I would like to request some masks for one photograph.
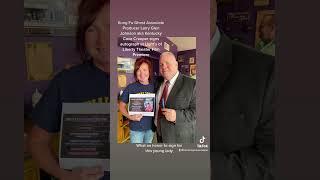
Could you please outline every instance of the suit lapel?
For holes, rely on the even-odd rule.
[[[176,95],[179,89],[181,88],[183,80],[182,77],[181,73],[180,72],[171,90],[167,99],[167,100],[166,104],[171,105],[172,105],[173,101],[174,101],[174,97],[176,97]]]
[[[221,34],[220,42],[219,43],[217,47],[211,56],[210,61],[210,66],[211,72],[210,70],[211,82],[213,78],[213,83],[210,83],[211,92],[212,93],[214,98],[220,91],[231,72],[232,58],[232,44],[231,40],[227,38],[224,34]]]

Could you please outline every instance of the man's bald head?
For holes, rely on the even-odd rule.
[[[160,55],[159,68],[160,73],[164,78],[166,80],[171,80],[173,76],[177,73],[178,69],[178,62],[177,62],[174,54],[170,52],[165,52]]]
[[[217,9],[216,0],[211,0],[210,5],[210,38],[212,38],[216,30],[216,25],[217,13]]]

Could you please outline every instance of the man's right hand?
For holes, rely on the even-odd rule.
[[[98,180],[105,175],[101,167],[88,167],[86,168],[76,168],[71,171],[64,171],[64,172],[60,179],[63,180]]]

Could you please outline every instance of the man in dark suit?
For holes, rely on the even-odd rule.
[[[275,87],[273,75],[274,71],[274,58],[268,55],[261,54],[255,50],[234,42],[227,38],[216,26],[216,1],[212,0],[211,9],[211,74],[211,113],[210,117],[211,129],[211,175],[214,180],[270,180],[274,179],[274,153],[275,149],[274,144],[274,101]]]
[[[195,141],[196,110],[196,81],[193,79],[182,74],[178,70],[178,63],[174,55],[170,52],[165,52],[161,54],[159,64],[160,73],[162,76],[156,81],[157,99],[157,109],[156,113],[155,124],[157,127],[157,136],[158,142],[169,143],[194,143]]]

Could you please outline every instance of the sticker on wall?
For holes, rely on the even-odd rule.
[[[119,75],[118,76],[118,86],[121,88],[126,87],[127,83],[127,80],[126,75],[122,74],[121,74]]]
[[[196,79],[196,64],[192,64],[194,65],[190,65],[190,77],[194,79]]]
[[[168,51],[170,51],[170,45],[168,43],[164,42],[164,49]]]
[[[195,61],[194,57],[190,57],[189,60],[189,64],[194,64],[195,63],[194,59]]]

